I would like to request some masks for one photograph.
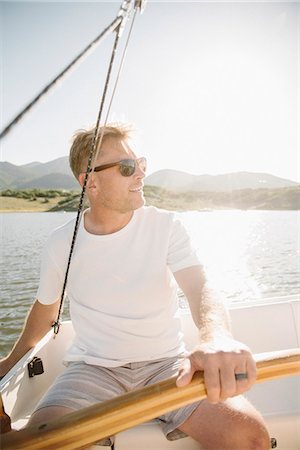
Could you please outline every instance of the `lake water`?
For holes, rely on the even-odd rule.
[[[211,212],[189,212],[181,214],[211,280],[228,302],[242,302],[262,299],[279,298],[290,295],[299,295],[300,287],[299,244],[300,217],[298,211],[215,211]],[[53,229],[74,217],[74,213],[12,213],[8,214],[0,214],[1,226],[1,249],[0,272],[1,293],[0,356],[4,355],[12,346],[20,332],[28,310],[34,299],[38,283],[41,250],[48,236]]]

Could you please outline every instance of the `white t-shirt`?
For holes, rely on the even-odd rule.
[[[178,355],[184,351],[178,308],[177,286],[172,273],[187,267],[200,264],[198,259],[190,244],[190,240],[181,222],[174,213],[151,207],[143,207],[135,211],[130,222],[120,231],[107,235],[96,235],[88,233],[84,227],[84,219],[81,220],[70,268],[66,292],[70,303],[70,312],[76,337],[65,357],[66,361],[83,361],[87,363],[109,367],[121,366],[127,363],[164,358]],[[54,231],[46,245],[42,261],[40,281],[37,297],[42,304],[52,304],[60,298],[75,220],[73,220]]]

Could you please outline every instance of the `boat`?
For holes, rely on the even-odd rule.
[[[12,368],[0,382],[0,389],[6,413],[11,417],[13,429],[20,430],[26,425],[35,406],[43,394],[56,377],[65,367],[62,362],[65,351],[70,344],[74,334],[71,321],[62,321],[60,332],[55,338],[52,330]],[[289,296],[282,298],[274,298],[267,301],[254,301],[247,303],[232,304],[229,308],[232,322],[232,329],[235,337],[248,345],[255,354],[293,349],[298,348],[299,357],[300,338],[299,334],[300,300],[299,296]],[[300,364],[298,358],[298,375],[275,379],[254,385],[246,396],[264,416],[272,438],[273,445],[277,444],[278,450],[299,450],[300,446]],[[129,429],[119,432],[115,437],[113,450],[169,450],[200,450],[199,444],[189,437],[176,441],[168,441],[163,434],[156,420],[152,420]],[[188,349],[192,348],[197,341],[197,329],[188,310],[183,309],[181,313],[182,329],[184,333],[186,345]],[[94,444],[91,449],[110,448]],[[36,447],[39,448],[76,448],[77,445],[69,447]],[[36,448],[34,447],[7,447],[3,448]]]
[[[281,450],[300,450],[300,423],[299,419],[300,407],[299,395],[300,391],[300,372],[299,355],[300,339],[299,334],[300,300],[298,296],[290,296],[285,298],[246,303],[232,304],[230,310],[234,337],[247,344],[255,354],[285,350],[292,355],[296,352],[290,349],[297,349],[297,368],[293,372],[288,368],[275,379],[255,385],[247,395],[249,399],[262,413],[267,423],[274,446]],[[5,410],[11,419],[13,429],[22,430],[26,425],[35,406],[59,373],[64,370],[63,357],[74,335],[71,321],[63,321],[58,335],[54,335],[52,330],[12,368],[0,382],[0,390]],[[168,450],[200,450],[199,444],[189,437],[176,441],[168,441],[164,436],[158,424],[153,419],[132,427],[125,424],[115,436],[113,450]],[[124,0],[117,18],[48,85],[42,91],[0,134],[0,138],[4,137],[35,104],[73,67],[84,54],[112,30],[117,30],[117,37],[127,17],[127,9],[134,3],[135,11],[144,7],[145,0]],[[79,448],[74,442],[67,445],[55,445],[43,443],[43,428],[47,428],[47,424],[43,424],[38,431],[39,436],[34,446],[20,439],[18,444],[9,444],[10,437],[19,433],[5,433],[3,449],[67,449]],[[187,347],[191,349],[197,341],[198,332],[188,311],[182,310],[182,327]],[[92,449],[109,448],[94,443]],[[160,403],[160,390],[155,395]],[[98,118],[98,124],[101,116],[102,102]],[[110,71],[108,71],[107,82],[108,84]],[[88,442],[96,442],[95,438]],[[143,422],[142,418],[136,423]]]

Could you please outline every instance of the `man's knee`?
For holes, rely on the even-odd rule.
[[[243,435],[245,436],[244,441],[244,446],[245,450],[270,450],[270,437],[267,429],[262,423],[258,423],[254,424],[253,423],[248,426],[247,432]],[[241,435],[245,432],[241,429]]]
[[[270,439],[269,434],[262,417],[242,396],[240,399],[231,399],[225,402],[214,405],[210,404],[206,401],[203,401],[190,417],[179,428],[200,443],[205,448],[212,450],[223,448],[233,450],[268,450],[270,447]]]
[[[51,420],[59,418],[67,414],[74,412],[75,411],[71,409],[66,407],[58,406],[49,406],[40,409],[36,411],[32,414],[27,426],[29,426],[40,423],[46,423]]]

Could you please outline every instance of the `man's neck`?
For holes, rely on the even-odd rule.
[[[133,210],[125,213],[115,212],[110,211],[109,214],[99,210],[91,208],[85,212],[84,217],[84,226],[87,232],[92,234],[103,235],[111,234],[121,230],[123,228],[129,223],[134,213]]]

